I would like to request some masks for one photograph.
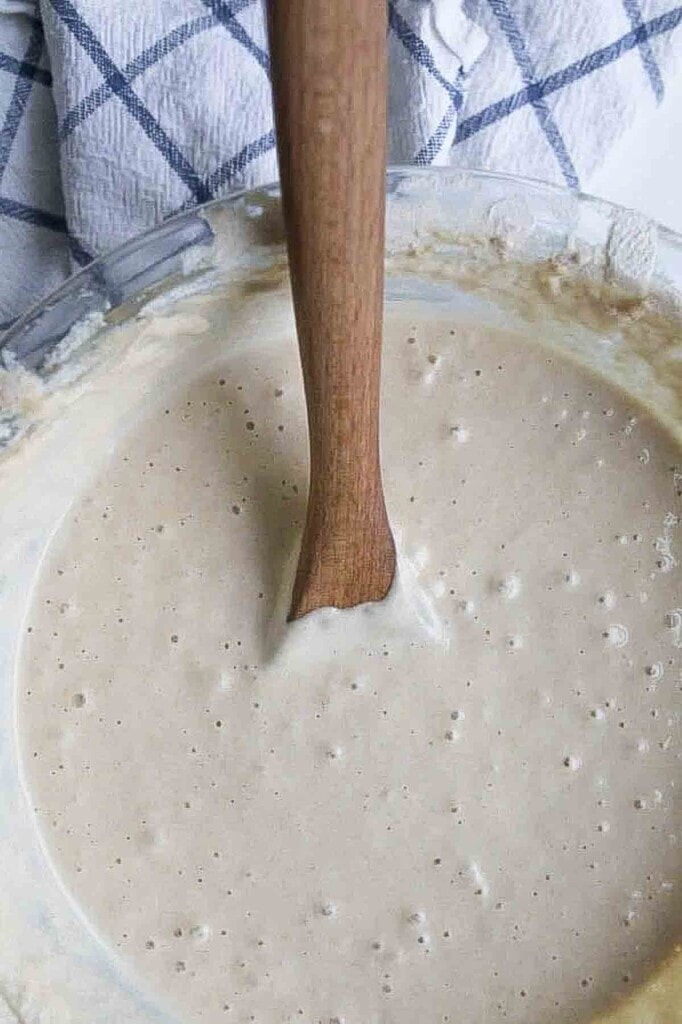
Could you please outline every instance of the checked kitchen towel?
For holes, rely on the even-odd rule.
[[[80,265],[176,211],[237,188],[264,183],[277,177],[263,0],[0,0],[0,325],[6,325]],[[389,149],[392,162],[452,165],[514,171],[579,188],[584,186],[611,145],[646,107],[662,101],[667,81],[680,70],[682,8],[664,0],[388,0],[390,76]]]

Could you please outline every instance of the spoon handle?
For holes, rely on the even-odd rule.
[[[292,286],[307,405],[310,445],[310,482],[307,517],[289,618],[297,618],[321,606],[345,607],[385,597],[395,572],[395,550],[385,510],[379,459],[379,405],[383,294],[387,65],[386,0],[269,0],[269,31],[279,159]]]

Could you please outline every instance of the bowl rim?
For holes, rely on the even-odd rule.
[[[172,233],[173,227],[193,218],[202,218],[216,208],[235,204],[244,199],[261,195],[280,197],[280,181],[272,181],[259,186],[239,188],[195,206],[187,206],[171,214],[159,222],[95,257],[92,261],[68,276],[63,282],[41,299],[29,306],[0,336],[0,368],[9,361],[12,366],[17,362],[15,358],[5,359],[6,351],[20,336],[27,327],[82,282],[102,275],[102,268],[112,261],[124,259],[155,239]],[[527,189],[532,192],[569,199],[577,203],[616,215],[634,213],[644,218],[657,232],[660,239],[682,251],[682,234],[637,210],[581,190],[576,190],[538,178],[510,172],[442,165],[428,167],[406,164],[393,164],[386,167],[386,196],[390,195],[393,185],[407,178],[454,180],[458,178],[476,181],[495,181]]]

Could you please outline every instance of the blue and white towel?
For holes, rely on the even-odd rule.
[[[262,184],[277,177],[262,0],[0,0],[0,325],[10,322],[75,268],[176,211],[241,186]],[[574,187],[584,186],[604,155],[637,115],[662,100],[667,80],[680,69],[682,8],[664,0],[388,0],[390,73],[389,148],[392,162],[441,163],[519,172]]]

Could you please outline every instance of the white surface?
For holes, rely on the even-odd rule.
[[[612,149],[602,166],[587,184],[587,192],[639,210],[673,229],[682,232],[682,189],[680,183],[680,167],[682,163],[682,78],[667,87],[665,101],[652,113],[648,112]]]

